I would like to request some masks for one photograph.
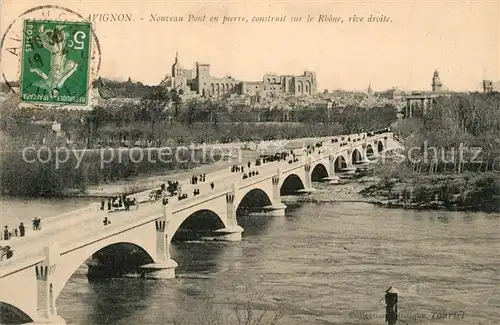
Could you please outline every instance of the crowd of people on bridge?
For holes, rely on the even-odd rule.
[[[20,222],[19,226],[13,229],[9,229],[8,225],[4,226],[3,232],[0,237],[2,239],[6,241],[11,239],[14,237],[24,237],[26,234],[26,228],[23,222]],[[13,256],[13,251],[10,245],[2,246],[0,244],[0,260],[1,262],[4,258],[8,259]],[[33,230],[41,230],[41,219],[36,216],[33,220]]]
[[[1,236],[3,240],[8,240],[14,237],[24,237],[26,229],[23,222],[21,222],[19,226],[10,230],[8,226],[5,226],[3,232],[2,236]]]
[[[206,176],[206,174],[203,174],[199,175],[199,177],[195,175],[193,175],[190,181],[190,184],[195,185],[193,184],[198,184],[198,182],[205,182]]]
[[[182,192],[182,187],[179,181],[170,181],[170,180],[165,183],[161,184],[160,189],[152,190],[149,195],[150,201],[153,203],[160,199],[162,200],[162,204],[165,205],[169,203],[169,197],[173,197],[177,196],[177,200],[180,201],[188,198],[188,194]],[[191,185],[195,185],[202,182],[206,182],[206,174],[202,174],[198,175],[192,175],[190,182]],[[194,188],[193,191],[193,197],[201,194],[200,188]],[[211,189],[213,190],[215,186],[214,182],[211,182],[210,185]]]
[[[100,208],[101,210],[105,210],[106,204],[107,201],[107,208],[108,212],[109,212],[115,209],[119,209],[124,208],[125,211],[130,211],[130,207],[135,205],[137,209],[139,204],[136,198],[129,198],[124,194],[120,196],[119,196],[104,198],[102,198]]]
[[[5,226],[3,230],[2,239],[4,240],[8,240],[12,238],[13,237],[24,237],[26,234],[26,228],[22,222],[21,222],[18,227],[10,229],[9,230],[9,226]],[[33,224],[33,230],[40,230],[42,228],[39,228],[39,227],[35,229],[35,227]],[[38,220],[40,220],[39,217]]]

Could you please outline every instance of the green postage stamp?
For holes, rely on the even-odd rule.
[[[89,22],[27,20],[24,22],[20,90],[21,101],[26,102],[44,104],[63,104],[86,105],[88,101],[89,79],[91,56],[91,27]]]

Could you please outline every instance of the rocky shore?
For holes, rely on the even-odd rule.
[[[379,194],[381,193],[370,189],[379,182],[376,177],[361,177],[363,178],[346,180],[338,184],[329,184],[325,182],[315,184],[317,191],[307,195],[283,197],[282,201],[287,202],[314,203],[351,202],[363,202],[387,208],[422,210],[468,211],[483,210],[480,206],[472,204],[466,205],[460,205],[459,203],[440,200],[437,196],[428,202],[414,202],[411,198],[400,195],[396,198],[390,198]]]

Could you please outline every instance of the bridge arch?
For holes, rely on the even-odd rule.
[[[375,155],[375,153],[372,145],[370,144],[369,143],[366,147],[366,157],[369,158]]]
[[[297,175],[292,173],[293,174],[288,175],[283,181],[280,187],[280,195],[286,195],[295,194],[296,191],[305,188],[304,183],[301,178]]]
[[[180,222],[179,226],[175,228],[171,237],[171,240],[175,241],[190,240],[198,239],[204,235],[206,235],[215,230],[225,227],[224,220],[218,213],[210,209],[200,209],[190,214]]]
[[[138,268],[142,265],[153,263],[154,259],[142,248],[136,244],[130,243],[120,242],[103,247],[92,255],[92,259],[87,262],[88,270],[88,277],[91,278],[97,277],[98,278],[119,277],[129,273],[139,273]]]
[[[378,141],[377,146],[377,150],[379,153],[383,152],[385,148],[384,149],[384,145],[382,141]]]
[[[354,149],[352,153],[352,164],[356,164],[360,161],[362,160],[362,156],[361,152],[357,149]]]
[[[243,212],[249,209],[257,208],[261,208],[272,204],[271,196],[264,190],[259,188],[254,188],[249,190],[244,194],[243,194],[242,198],[238,204],[237,209],[237,215],[239,215]]]
[[[34,319],[26,314],[26,313],[19,308],[11,304],[4,302],[0,301],[0,324],[19,324],[30,323],[34,321]],[[23,285],[21,283],[20,287]]]
[[[114,268],[120,267],[118,272],[130,271],[133,272],[133,262],[142,265],[153,262],[156,257],[156,236],[150,235],[154,229],[154,222],[139,228],[135,231],[128,231],[111,236],[107,238],[62,254],[55,272],[54,292],[56,299],[66,284],[77,269],[88,261],[89,273],[94,266],[97,272],[99,262],[103,262],[104,273],[114,262]],[[108,274],[112,276],[120,275],[120,273]],[[88,274],[92,276],[99,274]],[[146,226],[152,227],[152,229]]]
[[[315,182],[323,181],[321,180],[324,178],[329,177],[328,171],[324,164],[320,163],[318,163],[312,169],[311,176],[311,180]]]
[[[343,169],[347,168],[347,161],[344,156],[341,155],[337,157],[336,158],[334,162],[334,169],[335,173],[339,173],[342,172]]]

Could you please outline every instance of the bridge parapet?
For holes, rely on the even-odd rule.
[[[82,221],[86,220],[90,217],[94,217],[99,211],[99,203],[91,203],[86,207],[76,210],[66,212],[59,215],[42,220],[42,229],[55,229],[65,227],[71,228]]]

